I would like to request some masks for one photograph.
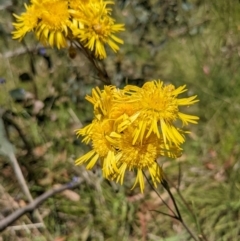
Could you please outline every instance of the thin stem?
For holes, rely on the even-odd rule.
[[[158,211],[156,212],[158,212],[171,217],[175,219],[178,219],[177,215],[175,213],[167,203],[163,200],[161,196],[157,191],[150,181],[149,180],[144,171],[143,173],[148,183],[157,195],[161,200],[166,207],[174,214],[172,215],[171,215]]]
[[[168,193],[171,199],[172,200],[177,213],[178,219],[181,223],[182,221],[183,220],[180,212],[177,205],[174,197],[171,191],[170,190],[170,189],[166,180],[164,178],[161,183],[162,185]]]
[[[111,83],[111,80],[110,80],[108,75],[105,69],[105,68],[99,66],[99,61],[97,60],[96,59],[82,44],[78,42],[74,42],[74,44],[85,56],[92,64],[97,71],[98,72],[98,76],[102,82],[108,85],[112,84]]]
[[[190,235],[195,241],[198,241],[199,239],[198,240],[189,228],[185,223],[183,220],[180,212],[174,197],[173,194],[172,194],[168,184],[166,180],[164,179],[162,182],[162,184],[165,189],[168,193],[173,203],[179,218],[179,220]]]
[[[177,193],[179,196],[181,200],[186,207],[189,212],[190,214],[191,212],[192,217],[196,218],[195,217],[195,216],[194,212],[189,205],[181,193],[180,189],[178,188],[180,187],[176,187],[168,178],[167,180],[170,184],[177,192]],[[202,228],[199,224],[199,227],[202,237],[205,241],[209,241],[208,240],[206,236],[203,232]]]

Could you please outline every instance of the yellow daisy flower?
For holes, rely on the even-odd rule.
[[[114,119],[118,119],[120,117],[124,115],[129,116],[127,117],[131,116],[139,110],[140,108],[139,102],[133,101],[130,95],[126,95],[124,91],[120,89],[116,90],[118,91],[113,92],[112,108],[111,110],[110,117]]]
[[[142,88],[136,86],[128,85],[124,89],[127,95],[131,95],[131,102],[138,102],[141,107],[141,109],[131,116],[128,120],[121,124],[122,131],[126,127],[131,123],[135,123],[136,128],[133,133],[133,144],[137,142],[137,140],[142,140],[144,136],[149,137],[151,133],[155,133],[158,138],[163,138],[165,143],[173,143],[178,146],[184,142],[184,132],[182,131],[174,125],[177,119],[182,121],[183,125],[187,125],[189,123],[197,124],[198,117],[180,112],[179,107],[185,105],[189,106],[197,102],[196,97],[198,96],[194,96],[186,98],[178,99],[178,95],[186,91],[185,85],[180,87],[176,88],[172,85],[164,85],[162,81],[158,80],[159,81],[151,81],[144,84]]]
[[[80,29],[73,28],[73,35],[77,37],[83,44],[87,48],[94,52],[95,56],[100,59],[106,58],[105,44],[108,44],[115,53],[119,50],[119,46],[116,44],[123,44],[123,40],[122,40],[114,35],[116,33],[124,30],[124,24],[115,24],[114,19],[109,16],[110,11],[107,7],[107,4],[112,3],[109,1],[89,1],[89,4],[79,4],[79,11],[71,11],[70,9],[71,14],[74,18],[79,20],[84,27]]]
[[[115,154],[116,150],[112,145],[113,139],[110,137],[108,137],[113,130],[112,123],[108,120],[99,121],[95,119],[91,124],[82,129],[79,130],[75,133],[79,136],[84,136],[83,142],[89,143],[91,140],[92,144],[92,150],[76,160],[74,164],[79,165],[88,162],[87,169],[92,169],[95,164],[99,159],[103,170],[103,173],[106,178],[113,173],[117,173],[118,171],[116,164]]]
[[[118,92],[117,91],[116,87],[112,86],[104,86],[104,90],[102,92],[97,86],[96,88],[92,90],[92,96],[88,96],[88,94],[85,99],[87,100],[93,105],[94,109],[94,114],[97,119],[100,120],[103,118],[108,118],[112,107],[113,95],[114,92]]]
[[[13,23],[16,30],[12,32],[14,39],[22,39],[27,32],[34,31],[36,35],[37,39],[45,45],[49,45],[52,47],[57,46],[57,48],[67,47],[67,38],[69,30],[69,26],[71,25],[69,12],[68,7],[68,1],[64,0],[32,0],[30,6],[25,5],[26,12],[21,14],[21,16],[14,15],[16,19],[17,23]]]
[[[19,16],[15,14],[12,15],[16,18],[17,23],[13,23],[13,27],[14,26],[16,30],[12,32],[13,36],[13,39],[17,39],[22,40],[22,39],[25,35],[27,33],[34,30],[33,29],[37,26],[39,16],[38,11],[35,6],[29,6],[26,4],[25,3],[26,12],[23,13]]]
[[[135,86],[128,85],[122,90],[112,86],[105,86],[103,91],[98,88],[92,89],[92,95],[85,98],[93,105],[95,118],[91,124],[82,129],[78,130],[77,134],[83,136],[83,142],[87,143],[92,142],[92,150],[75,161],[77,165],[88,162],[87,169],[91,169],[99,158],[104,177],[113,180],[122,184],[126,171],[136,171],[136,177],[133,188],[139,183],[141,192],[144,192],[144,171],[148,171],[154,186],[161,182],[163,177],[163,173],[161,168],[156,161],[158,157],[164,156],[174,158],[181,156],[182,152],[180,145],[184,140],[184,131],[175,127],[175,121],[180,120],[184,125],[197,122],[198,117],[179,112],[179,106],[190,105],[198,101],[195,96],[179,99],[178,95],[186,91],[185,85],[177,88],[172,85],[165,85],[160,81],[146,82],[142,88]]]
[[[68,7],[68,1],[64,0],[32,0],[33,5],[35,5],[39,12],[40,17],[39,22],[35,31],[36,35],[40,42],[41,42],[45,45],[49,45],[52,47],[56,46],[58,48],[62,48],[67,46],[67,38],[69,30],[68,28],[70,25],[70,17]]]
[[[115,135],[116,138],[119,138],[117,142],[116,139],[114,142],[118,151],[116,155],[116,160],[119,173],[113,173],[116,175],[110,176],[110,179],[116,180],[118,182],[123,183],[124,176],[126,171],[129,170],[129,171],[136,170],[137,174],[135,182],[132,188],[134,188],[139,182],[141,193],[144,189],[144,176],[143,174],[144,170],[148,170],[155,188],[159,182],[160,183],[163,177],[162,169],[161,168],[156,161],[159,156],[168,156],[175,157],[179,156],[180,149],[176,147],[171,149],[167,149],[162,140],[152,133],[148,138],[144,137],[143,138],[142,142],[137,142],[134,144],[132,144],[132,137],[133,127],[129,127],[129,128],[119,135]]]

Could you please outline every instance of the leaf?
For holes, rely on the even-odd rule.
[[[66,239],[66,237],[57,237],[53,240],[56,241],[65,241]]]
[[[17,89],[10,90],[9,93],[11,97],[12,97],[14,101],[21,101],[25,100],[26,96],[26,91],[22,88],[15,88]]]
[[[20,88],[15,88],[17,89],[10,90],[9,93],[11,97],[12,97],[15,102],[21,102],[28,99],[33,99],[34,97],[35,96],[31,93],[24,90],[26,89]]]
[[[80,200],[80,195],[75,192],[71,190],[66,190],[60,193],[60,194],[70,200],[74,202],[76,202]],[[57,188],[61,186],[60,184],[55,184],[54,187]]]
[[[6,136],[4,125],[2,118],[0,118],[0,155],[9,156],[9,153],[14,153],[14,147],[8,140]]]

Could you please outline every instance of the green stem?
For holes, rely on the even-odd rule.
[[[176,210],[178,216],[178,220],[179,220],[190,235],[195,241],[199,241],[199,239],[197,239],[193,233],[185,223],[183,220],[180,212],[174,197],[172,193],[166,180],[164,179],[162,182],[162,184],[165,189],[168,193],[173,203]]]
[[[186,201],[185,199],[178,188],[169,180],[167,180],[170,184],[177,192],[177,193],[179,196],[181,200],[186,207],[187,209],[191,214],[194,219],[196,219],[195,216],[194,212],[193,211],[189,205]],[[208,241],[207,237],[206,236],[203,232],[202,228],[199,224],[199,228],[201,233],[202,238],[206,241]]]

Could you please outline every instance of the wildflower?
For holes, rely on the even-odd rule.
[[[142,88],[135,86],[129,85],[124,88],[125,93],[131,96],[131,103],[137,102],[142,107],[124,123],[121,124],[121,128],[122,130],[127,127],[131,123],[135,123],[136,127],[133,134],[133,145],[138,140],[142,140],[143,136],[149,137],[151,133],[155,133],[159,138],[163,138],[165,143],[173,143],[180,146],[184,141],[184,134],[185,132],[174,126],[177,120],[181,120],[183,125],[187,125],[189,123],[197,124],[198,117],[180,112],[179,107],[185,105],[189,106],[197,102],[196,96],[186,98],[178,99],[178,95],[186,91],[185,85],[175,88],[172,84],[163,86],[163,82],[158,80],[145,83]]]
[[[115,20],[108,15],[110,11],[107,7],[107,3],[108,4],[112,2],[99,0],[100,1],[91,1],[87,4],[79,4],[79,11],[70,11],[73,18],[78,19],[84,27],[78,28],[73,29],[73,35],[78,38],[82,42],[85,47],[94,52],[94,54],[96,57],[101,59],[106,58],[105,44],[108,44],[115,53],[119,50],[119,46],[116,44],[123,44],[123,40],[122,40],[114,35],[116,33],[124,30],[124,24],[114,24]]]
[[[130,127],[118,136],[118,141],[115,140],[115,144],[118,143],[116,148],[118,151],[116,155],[116,161],[119,172],[109,178],[121,183],[123,183],[124,175],[127,170],[137,172],[135,181],[132,190],[139,182],[141,193],[144,189],[144,177],[143,172],[147,169],[151,177],[153,183],[155,187],[162,181],[163,177],[163,173],[161,168],[156,161],[159,156],[168,156],[175,157],[179,156],[180,152],[179,148],[166,149],[162,139],[157,138],[157,136],[152,133],[148,138],[144,137],[142,142],[139,141],[132,145],[132,137],[133,127]],[[114,136],[117,138],[117,135]]]
[[[115,86],[104,86],[104,90],[102,92],[97,86],[96,88],[92,90],[92,96],[86,96],[86,100],[93,104],[94,108],[94,114],[97,119],[100,120],[103,118],[108,118],[112,107],[113,93],[117,91]]]
[[[26,33],[33,31],[40,42],[44,45],[49,45],[52,47],[62,48],[67,47],[67,40],[73,41],[77,40],[80,44],[94,53],[95,57],[102,59],[106,57],[105,45],[108,44],[115,53],[119,50],[118,44],[123,44],[123,41],[114,34],[125,29],[123,24],[115,24],[115,20],[110,16],[112,9],[107,6],[114,3],[112,1],[96,0],[84,0],[80,1],[76,0],[32,0],[29,6],[25,4],[26,11],[19,16],[14,14],[17,23],[13,23],[15,29],[12,33],[14,39],[22,40]]]
[[[35,5],[39,12],[40,17],[38,25],[36,27],[35,32],[38,39],[45,45],[49,45],[52,47],[56,46],[59,48],[66,47],[67,43],[68,27],[70,24],[68,8],[68,2],[61,0],[32,0],[33,4]]]
[[[92,169],[99,159],[101,165],[104,172],[104,176],[107,177],[113,172],[117,173],[118,169],[116,165],[115,154],[115,149],[109,141],[111,138],[107,136],[111,133],[113,129],[111,121],[105,120],[101,121],[95,120],[92,123],[84,128],[77,131],[77,135],[84,136],[83,142],[89,143],[91,141],[92,146],[92,150],[86,154],[76,160],[76,165],[80,165],[84,163],[88,162],[87,169]]]
[[[157,158],[162,157],[178,158],[182,153],[181,145],[184,140],[185,133],[182,129],[175,127],[175,122],[179,119],[183,125],[197,122],[198,117],[180,112],[179,107],[193,104],[197,101],[195,96],[179,99],[178,95],[186,91],[185,85],[177,88],[172,85],[165,85],[160,81],[146,82],[142,88],[130,85],[121,90],[113,86],[105,86],[102,91],[98,87],[92,90],[92,95],[85,98],[94,106],[94,119],[91,124],[77,131],[77,134],[83,136],[83,142],[92,144],[92,150],[75,161],[77,165],[88,162],[87,169],[91,169],[99,160],[105,178],[119,182],[122,184],[127,171],[132,171],[136,172],[136,178],[132,188],[139,184],[142,193],[144,190],[144,172],[148,171],[154,186],[161,182],[163,178],[163,173],[162,169],[157,162]]]
[[[35,6],[31,5],[32,6],[27,6],[29,5],[25,4],[26,12],[22,13],[21,16],[14,14],[13,15],[16,19],[17,23],[13,23],[13,25],[16,29],[16,30],[12,32],[13,36],[13,39],[17,39],[22,40],[22,39],[25,35],[27,33],[31,31],[37,26],[38,20],[39,15],[37,10]]]
[[[32,5],[28,6],[25,3],[26,12],[21,14],[21,16],[14,15],[18,23],[13,23],[16,29],[13,33],[13,38],[21,40],[27,32],[34,31],[37,38],[45,45],[56,46],[59,48],[66,47],[67,43],[68,27],[70,26],[70,22],[68,8],[68,2],[61,0],[32,0]]]

